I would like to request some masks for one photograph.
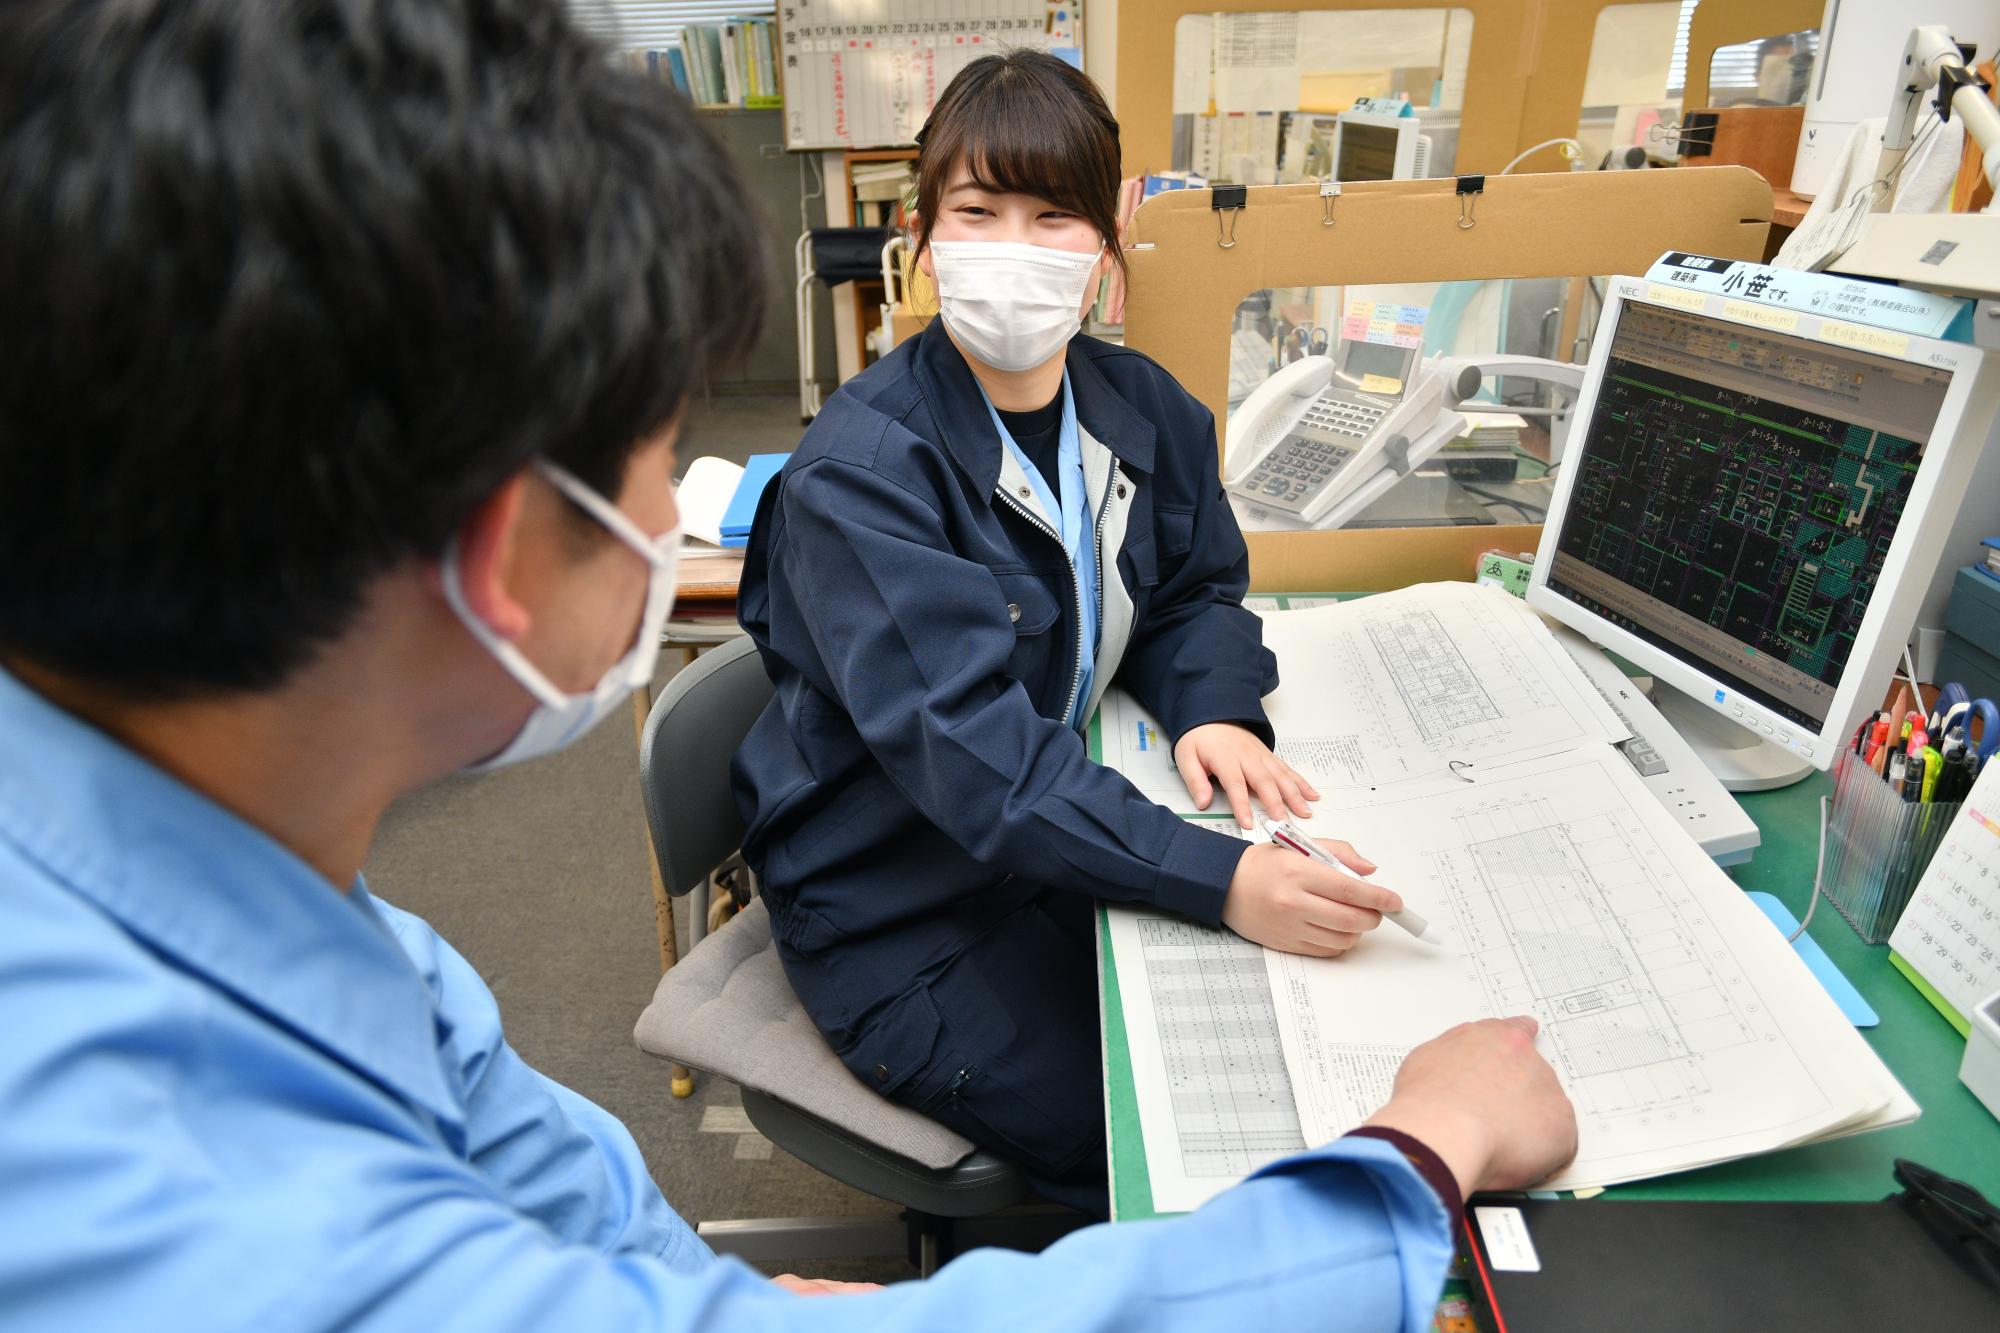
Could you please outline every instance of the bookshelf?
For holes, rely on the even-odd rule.
[[[836,336],[836,358],[838,379],[843,382],[864,369],[871,360],[868,335],[879,320],[879,308],[885,297],[880,279],[863,279],[834,290],[834,310],[838,330]],[[916,161],[916,148],[852,149],[841,153],[841,198],[851,225],[901,225],[905,219],[900,204],[856,199],[854,169],[863,164]]]

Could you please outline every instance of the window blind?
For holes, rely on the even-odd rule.
[[[1682,0],[1676,28],[1668,80],[1667,93],[1670,98],[1679,98],[1686,88],[1686,70],[1690,23],[1699,0]]]
[[[775,0],[579,0],[570,0],[571,8],[580,25],[615,48],[644,50],[671,48],[684,24],[748,17],[772,18],[775,13]]]

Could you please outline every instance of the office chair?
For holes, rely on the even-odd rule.
[[[699,1223],[698,1231],[714,1248],[750,1260],[825,1259],[905,1251],[925,1276],[959,1249],[978,1241],[1035,1249],[1082,1222],[1082,1216],[1046,1205],[992,1218],[1030,1196],[1022,1170],[929,1119],[883,1098],[846,1069],[814,1026],[785,979],[761,898],[698,944],[664,975],[634,1034],[642,1050],[738,1082],[749,1122],[771,1142],[844,1184],[903,1206],[896,1222],[799,1218]],[[744,829],[730,789],[729,766],[733,753],[774,692],[748,637],[713,649],[679,671],[659,695],[647,720],[639,758],[643,800],[663,884],[673,896],[685,896],[738,848]]]
[[[884,248],[894,235],[894,228],[882,226],[808,228],[795,242],[795,313],[797,323],[801,424],[811,423],[823,404],[816,376],[816,340],[809,293],[814,279],[831,288],[845,282],[880,279],[884,266]]]

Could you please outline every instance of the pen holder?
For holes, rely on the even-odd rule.
[[[1963,803],[1905,801],[1891,785],[1850,751],[1842,751],[1834,767],[1835,788],[1828,825],[1822,885],[1825,896],[1864,940],[1873,945],[1886,941]]]

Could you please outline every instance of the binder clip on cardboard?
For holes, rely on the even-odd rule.
[[[1218,229],[1217,234],[1219,247],[1225,249],[1235,248],[1235,233],[1237,217],[1247,204],[1247,186],[1241,185],[1214,186],[1211,191],[1211,208],[1216,211]]]
[[[1457,225],[1461,229],[1470,229],[1476,225],[1476,197],[1483,192],[1485,175],[1467,175],[1456,177],[1456,192],[1460,205],[1460,217]]]
[[[1331,178],[1319,182],[1319,193],[1323,207],[1321,223],[1322,227],[1331,227],[1335,224],[1334,211],[1334,203],[1340,194],[1342,188],[1339,181]]]

